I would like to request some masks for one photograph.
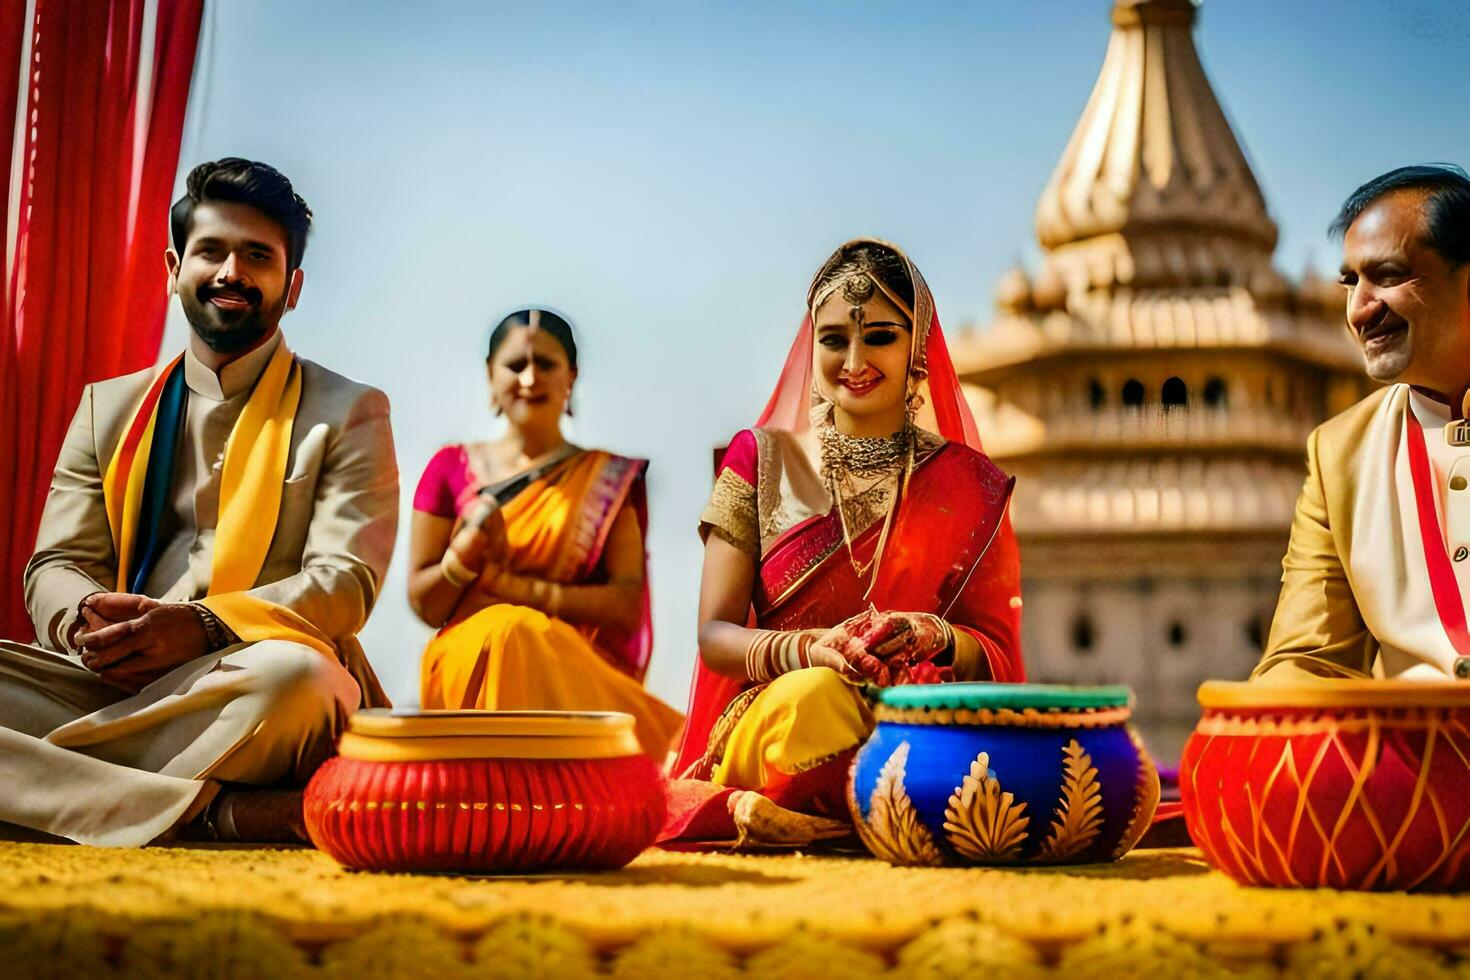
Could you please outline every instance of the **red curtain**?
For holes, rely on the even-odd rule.
[[[24,112],[26,125],[0,130],[0,192],[19,188],[15,238],[5,257],[5,305],[0,323],[0,531],[0,637],[29,640],[33,630],[24,609],[21,581],[60,444],[85,383],[145,368],[157,360],[164,322],[166,277],[162,257],[167,241],[167,211],[174,182],[204,0],[33,0],[34,19],[26,24],[26,0],[0,0],[0,127],[14,110]],[[17,167],[9,173],[13,136],[21,143]],[[31,43],[26,74],[19,71],[27,34]],[[145,26],[153,29],[153,47],[145,64]],[[141,112],[144,140],[136,142]]]

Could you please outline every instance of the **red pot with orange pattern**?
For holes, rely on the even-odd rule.
[[[320,768],[306,789],[304,807],[308,833],[318,847],[349,868],[384,871],[450,871],[480,873],[517,873],[563,869],[605,869],[623,866],[652,843],[664,820],[667,798],[658,766],[638,748],[631,715],[614,712],[494,711],[429,711],[406,713],[371,708],[352,715],[336,756]]]
[[[1208,682],[1197,693],[1205,713],[1185,747],[1181,765],[1181,795],[1190,835],[1213,865],[1242,884],[1373,890],[1461,890],[1470,880],[1470,684],[1327,679],[1293,684]]]

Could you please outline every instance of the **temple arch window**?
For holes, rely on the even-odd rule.
[[[1074,652],[1080,655],[1090,655],[1094,650],[1096,642],[1095,630],[1091,618],[1085,613],[1079,613],[1073,622],[1071,639]]]
[[[1161,392],[1161,400],[1165,409],[1186,407],[1188,403],[1188,391],[1187,386],[1183,380],[1177,377],[1170,377],[1164,382]]]
[[[1224,408],[1227,402],[1228,391],[1225,381],[1219,377],[1215,376],[1207,379],[1203,391],[1203,396],[1205,404],[1213,408]]]
[[[1124,406],[1132,408],[1141,408],[1145,400],[1145,389],[1143,383],[1135,379],[1130,379],[1122,386],[1121,398]]]
[[[1106,398],[1105,390],[1101,382],[1096,378],[1091,378],[1088,383],[1088,402],[1090,407],[1094,412],[1099,411],[1105,406]]]

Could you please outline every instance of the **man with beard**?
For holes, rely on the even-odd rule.
[[[40,646],[0,643],[0,822],[92,844],[139,845],[174,832],[246,836],[301,823],[299,793],[235,791],[241,785],[299,784],[328,755],[347,716],[359,706],[387,703],[355,637],[373,605],[393,547],[399,497],[387,397],[289,352],[278,322],[298,301],[311,212],[283,175],[265,164],[230,158],[196,167],[171,214],[170,279],[193,329],[188,348],[166,365],[87,386],[59,456],[24,586]]]
[[[1331,227],[1344,238],[1340,282],[1346,287],[1346,324],[1362,347],[1368,375],[1389,385],[1316,429],[1308,443],[1308,475],[1299,500],[1284,565],[1283,584],[1265,655],[1254,675],[1273,681],[1311,677],[1470,678],[1470,638],[1463,599],[1470,587],[1470,335],[1470,177],[1458,166],[1434,165],[1399,168],[1367,183],[1350,196]]]

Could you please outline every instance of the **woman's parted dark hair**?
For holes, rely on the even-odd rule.
[[[210,200],[243,203],[256,208],[281,225],[285,232],[287,243],[287,273],[291,273],[301,265],[312,220],[312,212],[302,197],[294,192],[291,182],[280,172],[266,163],[230,157],[197,165],[190,173],[186,182],[186,193],[171,207],[170,218],[172,243],[176,254],[183,256],[195,209],[199,204]]]
[[[530,326],[533,313],[538,315],[538,329],[546,330],[565,350],[570,369],[577,370],[577,347],[570,324],[561,315],[545,309],[530,308],[513,312],[500,321],[490,334],[486,359],[487,364],[492,361],[497,351],[512,329]]]
[[[1470,261],[1470,175],[1461,167],[1451,164],[1422,164],[1397,168],[1363,184],[1348,197],[1329,227],[1329,235],[1341,238],[1355,220],[1375,201],[1392,192],[1403,190],[1418,190],[1426,193],[1425,229],[1430,244],[1454,266]]]

